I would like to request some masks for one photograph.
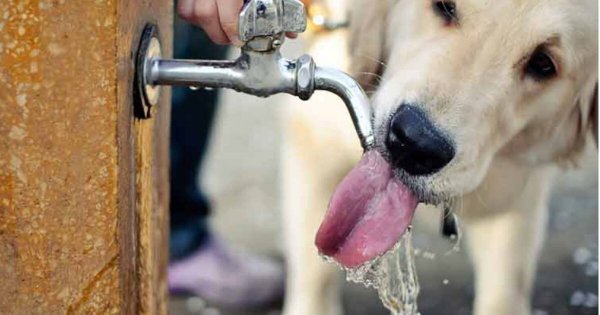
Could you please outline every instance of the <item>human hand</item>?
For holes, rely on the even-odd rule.
[[[240,14],[243,4],[243,0],[180,0],[177,9],[180,16],[187,21],[202,28],[213,42],[223,45],[232,44],[239,47],[243,44],[239,39],[238,26],[239,12]],[[287,36],[292,38],[296,37],[296,34],[288,33]]]
[[[238,29],[238,18],[243,4],[243,0],[179,0],[177,10],[182,18],[187,21],[202,28],[207,34],[213,42],[223,45],[229,44],[233,44],[237,46],[243,45],[239,38]]]

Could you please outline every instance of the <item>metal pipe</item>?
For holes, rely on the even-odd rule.
[[[168,85],[205,87],[218,88],[222,87],[227,88],[234,88],[239,84],[235,83],[240,80],[243,75],[236,67],[236,61],[230,61],[192,60],[172,60],[159,59],[151,61],[150,71],[147,78],[148,82],[154,85]]]
[[[307,56],[303,56],[297,61],[290,61],[271,54],[265,54],[253,56],[244,51],[241,57],[234,61],[188,60],[176,60],[154,59],[150,61],[149,70],[146,79],[151,85],[172,85],[217,88],[228,88],[241,92],[264,97],[279,93],[286,93],[308,99],[315,90],[326,90],[339,96],[344,102],[350,114],[362,146],[366,151],[374,145],[374,134],[372,124],[372,109],[365,93],[358,83],[352,77],[341,71],[330,68],[314,67],[311,59]],[[297,70],[304,69],[303,65],[308,65],[306,73]]]
[[[317,67],[314,76],[316,90],[327,90],[339,96],[345,103],[350,114],[362,146],[365,151],[373,147],[375,141],[375,137],[372,124],[373,111],[368,98],[366,94],[359,84],[351,77],[347,74],[337,69]]]
[[[148,70],[146,74],[146,81],[151,85],[173,85],[218,88],[227,88],[252,95],[264,97],[279,93],[286,93],[296,95],[298,89],[296,81],[296,62],[282,58],[279,52],[259,52],[243,49],[239,58],[234,61],[194,60],[171,60],[156,58],[149,61]]]

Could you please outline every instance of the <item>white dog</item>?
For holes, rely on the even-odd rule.
[[[384,204],[382,218],[374,224],[382,229],[364,232],[362,241],[350,233],[366,219],[359,212],[352,222],[339,223],[346,209],[330,209],[317,242],[322,252],[332,255],[348,265],[356,265],[384,251],[404,231],[383,221],[407,224],[414,210],[411,202],[434,203],[459,199],[462,206],[458,214],[464,224],[469,250],[476,270],[476,296],[474,312],[479,315],[518,315],[530,313],[530,297],[538,253],[543,239],[546,216],[546,200],[556,166],[575,162],[591,129],[596,130],[597,50],[597,0],[354,0],[349,6],[352,12],[348,46],[346,32],[337,31],[313,40],[310,51],[319,65],[327,64],[349,69],[373,95],[378,160],[391,177],[384,179],[383,188],[395,187],[408,195],[393,197],[394,192],[377,190],[378,198],[399,203],[395,214]],[[317,253],[314,238],[335,187],[360,157],[360,148],[346,110],[333,95],[316,95],[313,101],[321,105],[291,105],[286,120],[287,129],[284,163],[284,210],[289,279],[284,314],[289,315],[341,314],[334,267],[323,263]],[[369,192],[383,175],[371,179],[360,168],[352,173],[363,181],[347,179],[341,184],[345,192],[337,193],[332,208],[373,201]],[[332,11],[343,16],[344,2],[331,0]],[[357,246],[378,247],[374,252],[357,251]],[[349,48],[350,58],[344,58],[342,50]],[[361,165],[368,165],[375,163],[363,159]]]

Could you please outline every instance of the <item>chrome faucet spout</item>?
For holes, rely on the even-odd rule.
[[[374,135],[372,125],[372,110],[366,94],[357,82],[347,74],[337,69],[316,67],[310,57],[305,55],[294,61],[283,58],[277,53],[266,53],[247,51],[243,50],[241,56],[234,61],[192,60],[176,60],[154,59],[150,61],[146,75],[147,82],[152,86],[163,85],[189,86],[203,88],[227,88],[257,96],[266,97],[280,93],[285,93],[300,97],[305,100],[309,99],[315,90],[323,90],[331,92],[339,96],[344,102],[350,114],[362,146],[366,150],[371,148],[374,144]]]
[[[375,138],[372,121],[373,113],[369,100],[366,94],[359,84],[349,75],[337,69],[317,67],[315,73],[315,89],[320,90],[327,90],[339,96],[345,103],[351,116],[353,123],[362,146],[365,151],[370,149],[374,146]]]
[[[144,118],[149,116],[149,108],[157,103],[161,85],[174,85],[204,88],[227,88],[256,96],[265,97],[280,93],[295,95],[303,100],[308,100],[316,90],[325,90],[336,94],[344,101],[351,117],[362,146],[366,151],[374,146],[374,134],[372,124],[372,110],[367,97],[360,85],[344,72],[334,69],[317,67],[310,56],[304,55],[294,61],[281,57],[280,48],[284,44],[286,32],[302,32],[306,27],[305,11],[301,2],[297,0],[247,0],[240,15],[239,34],[245,44],[238,59],[231,61],[194,60],[174,60],[162,59],[156,27],[148,26],[143,33],[137,60],[137,74],[138,89],[143,96],[145,106],[141,112],[145,113]]]

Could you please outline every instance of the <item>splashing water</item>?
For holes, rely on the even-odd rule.
[[[361,283],[367,287],[372,287],[378,291],[379,298],[392,315],[418,315],[417,306],[417,298],[420,289],[416,272],[414,251],[412,246],[411,229],[409,228],[395,246],[386,253],[356,268],[349,269],[343,268],[346,272],[346,280],[356,283]],[[326,261],[336,263],[330,257],[323,256]]]
[[[215,89],[211,87],[192,86],[189,86],[188,88],[193,91],[196,91],[202,89],[206,91],[212,91]]]

